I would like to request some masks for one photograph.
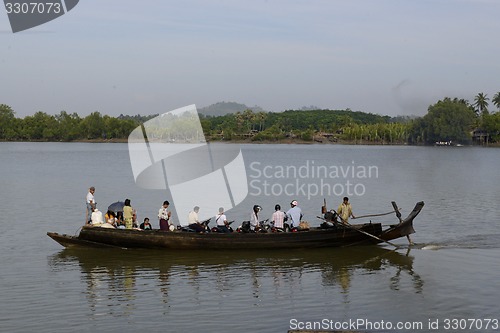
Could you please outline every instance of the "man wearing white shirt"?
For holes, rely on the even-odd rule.
[[[217,227],[219,231],[225,233],[229,233],[230,231],[228,227],[229,224],[228,223],[227,218],[224,212],[224,208],[220,206],[218,215],[216,217],[216,221]]]
[[[197,206],[195,206],[188,216],[188,226],[189,228],[201,233],[205,231],[199,220],[198,213],[200,208]]]

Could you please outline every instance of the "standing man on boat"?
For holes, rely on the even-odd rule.
[[[342,221],[342,223],[348,223],[349,216],[355,219],[355,216],[353,215],[352,208],[351,204],[349,203],[349,199],[348,197],[344,197],[342,202],[339,206],[337,212]]]
[[[92,213],[93,213],[95,208],[96,208],[96,204],[94,195],[95,191],[95,186],[94,188],[93,186],[89,188],[89,192],[87,194],[86,199],[87,215],[86,220],[87,218],[87,223],[90,224],[92,220],[91,221]]]
[[[295,199],[290,203],[291,207],[287,212],[286,215],[291,224],[292,231],[294,228],[298,228],[303,215],[300,208],[298,207],[298,203]]]
[[[165,231],[169,231],[169,221],[171,214],[172,213],[166,209],[169,207],[169,201],[164,201],[162,206],[159,210],[158,214],[159,224],[160,230]]]

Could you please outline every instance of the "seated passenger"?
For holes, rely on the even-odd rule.
[[[198,217],[199,207],[195,206],[188,216],[188,227],[193,230],[197,232],[201,233],[205,232],[205,229],[200,222]]]
[[[115,228],[116,224],[116,220],[115,213],[112,211],[108,210],[106,214],[104,216],[105,223],[102,224],[101,227],[110,228]]]
[[[224,212],[224,208],[220,206],[218,215],[216,217],[216,222],[218,231],[224,233],[228,233],[232,231],[229,228],[229,223]]]
[[[275,229],[277,229],[272,231],[283,231],[284,229],[285,213],[281,211],[281,208],[279,204],[276,205],[275,206],[275,211],[273,214],[271,219]]]
[[[102,225],[104,222],[102,212],[101,212],[96,208],[95,208],[91,216],[91,221],[92,225],[96,226],[98,225]]]
[[[117,228],[125,228],[125,226],[123,216],[123,212],[117,212],[116,214],[116,218],[115,223]]]
[[[303,216],[301,209],[298,206],[297,200],[293,200],[290,204],[291,208],[287,211],[286,215],[289,220],[291,224],[292,231],[296,231],[298,228],[301,220]]]
[[[152,230],[152,226],[149,221],[149,218],[145,217],[147,218],[144,218],[144,222],[140,224],[140,229],[145,230]]]

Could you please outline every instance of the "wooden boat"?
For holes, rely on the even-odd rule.
[[[73,236],[51,232],[46,234],[63,246],[68,247],[80,246],[89,247],[147,248],[154,249],[200,249],[204,250],[271,249],[304,248],[337,247],[383,243],[415,233],[412,222],[424,206],[424,202],[418,202],[413,210],[406,219],[400,219],[400,223],[391,226],[383,230],[381,223],[369,223],[352,225],[339,223],[329,228],[312,228],[307,230],[295,232],[243,233],[201,233],[179,231],[167,232],[158,230],[144,231],[104,228],[92,226],[83,226],[78,236]],[[399,210],[395,209],[396,213],[400,218]]]

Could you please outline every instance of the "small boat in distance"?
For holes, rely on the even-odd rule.
[[[359,245],[376,244],[385,242],[395,246],[389,241],[403,237],[407,237],[414,232],[413,221],[424,206],[424,202],[418,202],[407,218],[401,219],[399,210],[394,202],[393,203],[399,223],[382,230],[382,223],[347,224],[330,221],[324,223],[319,227],[293,232],[258,232],[242,233],[238,232],[226,233],[211,232],[202,233],[179,231],[167,232],[159,230],[149,230],[143,231],[105,228],[93,226],[84,226],[77,236],[48,232],[47,235],[64,247],[102,247],[133,248],[199,250],[230,250],[308,248],[333,247],[341,247]]]

